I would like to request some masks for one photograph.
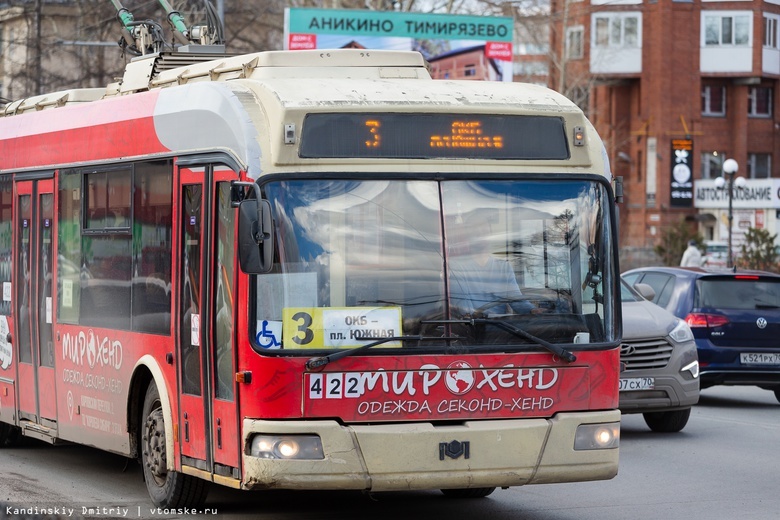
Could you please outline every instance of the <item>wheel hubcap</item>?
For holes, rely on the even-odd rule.
[[[159,485],[164,485],[167,474],[167,464],[164,422],[162,411],[160,408],[155,408],[149,415],[146,420],[143,441],[143,451],[145,464],[151,474]]]

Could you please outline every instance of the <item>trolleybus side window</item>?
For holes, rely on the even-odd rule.
[[[79,319],[81,284],[81,176],[73,170],[60,172],[58,206],[58,212],[57,305],[57,316],[58,322],[78,324]]]
[[[85,228],[82,233],[82,259],[84,270],[82,284],[80,323],[84,325],[129,330],[131,321],[130,292],[132,274],[131,249],[132,244],[130,231],[131,172],[130,168],[118,171],[106,171],[88,172],[84,179]]]
[[[202,209],[202,186],[193,184],[183,186],[181,209],[183,260],[180,283],[182,293],[180,322],[181,326],[181,361],[183,392],[192,395],[201,395],[200,321],[201,312],[200,291],[201,269],[201,242],[200,244]]]
[[[60,322],[170,335],[171,270],[172,172],[170,161],[154,161],[111,170],[67,171],[61,173],[59,196],[58,284],[57,293],[58,317]]]
[[[52,264],[53,238],[52,234],[54,201],[51,193],[40,194],[40,214],[38,243],[39,241],[38,283],[44,285],[37,288],[38,297],[38,329],[40,349],[40,365],[54,368],[54,357],[52,325]]]
[[[30,288],[31,266],[31,245],[32,199],[31,195],[21,195],[18,199],[19,224],[17,246],[19,265],[16,270],[16,279],[15,283],[17,288],[16,301],[19,336],[18,340],[19,346],[19,361],[27,363],[32,363],[30,319],[31,315],[31,299]]]
[[[0,315],[6,316],[11,315],[11,297],[12,235],[12,209],[13,185],[10,176],[0,176],[0,285],[3,291],[3,297],[0,301]]]
[[[169,160],[136,164],[134,171],[133,222],[133,245],[132,330],[158,334],[170,334],[171,326],[171,288],[172,266],[171,254],[172,234],[172,166]]]
[[[233,325],[234,305],[234,269],[235,255],[234,244],[236,211],[231,206],[230,183],[222,182],[217,185],[217,211],[216,232],[217,248],[215,258],[216,288],[214,317],[215,323],[214,330],[216,342],[214,353],[215,378],[216,382],[215,394],[218,399],[233,400],[233,359],[234,337]]]

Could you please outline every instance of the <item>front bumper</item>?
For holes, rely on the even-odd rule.
[[[624,413],[635,413],[669,411],[677,409],[687,408],[696,404],[699,400],[700,386],[699,379],[687,379],[683,376],[653,376],[651,371],[636,373],[628,371],[621,374],[622,378],[647,377],[654,377],[655,383],[653,390],[623,391],[619,393],[619,408]]]
[[[381,491],[518,486],[528,484],[583,481],[610,479],[617,474],[619,448],[574,451],[574,436],[579,424],[619,423],[620,411],[596,412],[561,413],[552,418],[471,421],[456,425],[439,426],[429,423],[412,423],[344,426],[335,421],[272,421],[245,419],[243,426],[245,446],[250,446],[254,434],[317,434],[321,439],[324,456],[323,460],[285,460],[254,457],[245,449],[243,487],[247,489],[347,489]],[[468,443],[468,457],[442,456],[443,446],[453,442]]]
[[[701,379],[702,389],[716,385],[748,385],[769,388],[780,387],[780,365],[742,365],[740,358],[741,353],[778,353],[777,348],[752,347],[738,344],[731,346],[717,346],[707,339],[698,339],[696,340],[701,369]]]

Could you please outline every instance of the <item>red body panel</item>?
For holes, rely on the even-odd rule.
[[[46,396],[56,396],[56,392],[55,388],[56,382],[56,376],[54,368],[46,367],[38,367],[38,390],[41,397],[39,403],[41,417],[46,418],[55,419],[57,416],[56,399],[53,398],[47,399]]]
[[[33,415],[36,413],[35,375],[35,369],[32,365],[25,363],[18,363],[19,390],[19,407],[20,411]]]
[[[15,389],[14,384],[8,380],[0,379],[0,420],[10,423],[14,422],[16,416]],[[15,365],[9,365],[12,367]]]
[[[167,151],[159,141],[154,127],[153,114],[159,92],[150,92],[141,94],[105,100],[99,103],[88,103],[81,106],[63,107],[56,110],[49,110],[8,118],[0,118],[0,154],[3,170],[14,170],[52,165],[130,157]]]
[[[171,398],[171,405],[175,410],[177,402],[174,398],[176,386],[175,374],[172,367],[163,361],[172,347],[171,337],[138,334],[126,331],[67,325],[57,325],[54,330],[60,339],[55,345],[55,363],[58,389],[57,396],[58,421],[59,435],[65,439],[121,453],[127,452],[127,407],[132,376],[137,362],[144,355],[152,355],[162,370],[166,388],[161,388],[160,393],[166,392]]]
[[[321,372],[306,373],[304,366],[308,357],[262,358],[257,353],[250,353],[243,369],[253,371],[252,384],[243,386],[242,411],[246,417],[277,418],[339,418],[347,422],[424,420],[429,421],[492,418],[547,417],[562,411],[614,409],[618,401],[617,363],[619,354],[614,350],[577,353],[577,362],[570,365],[553,361],[553,356],[545,353],[502,355],[504,354],[420,356],[416,355],[344,358],[329,365]]]

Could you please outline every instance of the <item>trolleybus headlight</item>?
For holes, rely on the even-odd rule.
[[[250,455],[258,458],[275,459],[324,459],[322,444],[320,438],[315,435],[268,435],[258,434],[253,437],[250,448]]]
[[[574,450],[591,450],[617,448],[619,446],[620,430],[620,423],[602,423],[600,424],[588,424],[578,426],[575,436],[574,445]]]

